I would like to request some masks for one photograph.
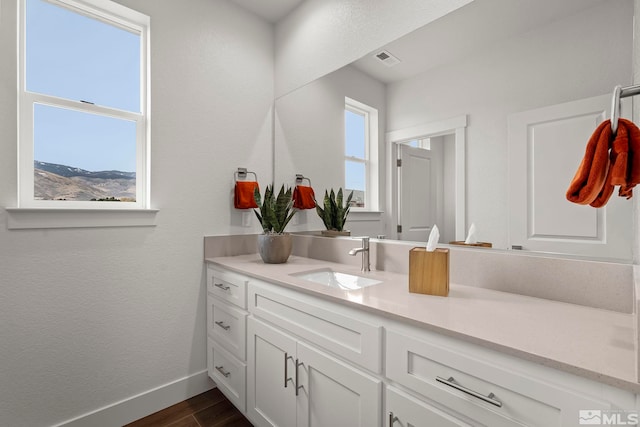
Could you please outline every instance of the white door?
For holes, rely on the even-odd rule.
[[[417,241],[426,242],[433,225],[437,223],[439,210],[443,206],[438,201],[440,195],[438,189],[441,184],[441,168],[437,158],[431,150],[416,148],[403,144],[399,144],[399,158],[401,162],[399,168],[399,202],[400,208],[399,223],[401,230],[398,234],[398,239],[408,241]]]
[[[298,400],[298,427],[326,427],[341,426],[360,427],[381,426],[381,381],[362,372],[301,342],[298,342],[298,359],[302,362],[300,373],[300,382],[302,386]]]
[[[618,197],[616,190],[606,206],[598,209],[569,202],[565,197],[566,191],[584,155],[586,143],[597,126],[604,120],[609,120],[610,96],[605,95],[513,114],[508,119],[509,163],[509,244],[520,246],[526,250],[573,254],[620,259],[631,259],[632,234],[632,202]],[[630,112],[630,103],[624,102],[622,111]]]
[[[248,329],[248,360],[247,405],[248,415],[254,425],[263,426],[294,427],[296,423],[296,403],[295,388],[296,340],[272,327],[253,318],[249,318],[247,323]]]
[[[386,407],[385,415],[386,413],[385,427],[425,427],[436,426],[441,427],[468,426],[470,425],[445,412],[415,398],[393,387],[387,386],[385,395]]]

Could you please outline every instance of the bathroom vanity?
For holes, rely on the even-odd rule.
[[[634,419],[640,387],[636,377],[635,315],[473,287],[452,284],[448,298],[408,293],[407,275],[383,271],[361,273],[357,267],[293,255],[286,264],[266,265],[255,255],[205,258],[207,272],[208,372],[220,389],[256,426],[461,426],[474,425],[499,426],[527,425],[540,426],[573,426],[599,415],[616,416],[619,423]],[[318,271],[337,272],[369,279],[365,287],[349,290],[308,279]]]

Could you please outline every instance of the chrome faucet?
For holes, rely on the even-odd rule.
[[[366,272],[370,271],[370,255],[369,257],[370,252],[369,247],[370,249],[369,243],[370,237],[362,237],[362,247],[358,248],[354,248],[349,251],[348,255],[354,256],[359,253],[362,253],[362,264],[361,271]]]

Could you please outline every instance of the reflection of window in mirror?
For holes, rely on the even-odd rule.
[[[345,98],[345,193],[349,194],[353,190],[353,197],[351,203],[351,207],[369,210],[377,209],[373,204],[371,193],[372,183],[377,181],[377,174],[371,166],[372,139],[371,135],[377,133],[370,130],[377,129],[377,109],[349,98]]]
[[[422,139],[415,139],[405,142],[405,144],[410,146],[414,148],[419,148],[429,150],[431,149],[431,139],[429,138],[424,138]]]

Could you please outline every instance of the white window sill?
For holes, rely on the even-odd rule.
[[[377,211],[357,210],[352,208],[349,212],[348,216],[347,221],[372,221],[379,220],[381,216],[385,213],[381,211]]]
[[[155,226],[157,209],[78,209],[56,208],[6,208],[8,229],[41,229],[64,228],[86,228],[109,227],[140,227]]]

